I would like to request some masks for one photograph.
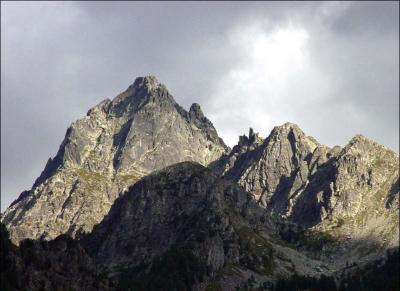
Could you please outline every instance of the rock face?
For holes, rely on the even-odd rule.
[[[160,84],[153,76],[137,78],[129,88],[112,100],[105,100],[88,111],[87,116],[73,123],[68,130],[56,156],[49,160],[43,172],[35,182],[31,190],[23,192],[4,213],[2,220],[10,231],[11,238],[15,243],[25,238],[42,239],[50,239],[64,233],[74,236],[78,233],[91,231],[94,225],[100,222],[122,190],[148,173],[182,161],[193,161],[206,165],[220,157],[228,149],[219,137],[211,122],[204,116],[198,104],[193,104],[188,113],[177,104],[164,85]]]
[[[312,137],[307,137],[295,124],[287,123],[282,126],[274,128],[269,137],[263,140],[253,133],[252,129],[250,130],[249,137],[241,136],[238,145],[234,147],[230,154],[223,157],[212,166],[221,172],[224,177],[236,181],[248,191],[252,193],[255,199],[264,207],[270,208],[272,211],[280,213],[284,210],[284,204],[288,199],[288,195],[294,193],[300,189],[305,183],[312,154],[319,145]]]
[[[92,233],[83,239],[86,246],[97,259],[98,264],[103,266],[106,272],[122,277],[121,283],[129,279],[125,284],[136,290],[188,290],[204,289],[212,278],[225,267],[259,272],[264,275],[273,273],[274,266],[273,253],[270,243],[254,230],[268,229],[268,225],[264,210],[256,204],[250,195],[234,183],[220,179],[204,166],[190,162],[185,162],[171,166],[147,176],[135,184],[122,196],[116,200],[109,213],[99,225],[95,226]],[[167,271],[165,264],[173,264]],[[151,284],[161,284],[157,280],[164,282],[158,287]],[[123,285],[120,290],[125,290]]]
[[[398,199],[399,156],[392,151],[360,135],[355,136],[343,150],[339,147],[329,148],[318,143],[314,138],[306,136],[295,124],[286,123],[273,129],[270,135],[263,141],[254,137],[254,132],[250,131],[249,138],[241,137],[238,145],[234,147],[230,154],[213,163],[211,167],[226,178],[237,182],[253,195],[254,199],[269,212],[273,215],[305,227],[319,227],[325,229],[330,226],[339,224],[348,226],[343,228],[348,233],[354,230],[359,233],[376,228],[380,225],[386,225],[385,231],[380,227],[380,233],[375,231],[374,235],[398,245],[398,213]]]
[[[23,192],[1,217],[13,241],[17,243],[28,237],[39,241],[23,240],[19,247],[11,245],[2,224],[1,257],[8,261],[9,269],[2,268],[2,277],[10,277],[13,290],[68,290],[195,290],[268,290],[278,278],[296,274],[318,277],[323,273],[340,280],[342,272],[351,272],[351,266],[381,258],[385,251],[399,247],[399,155],[358,134],[344,147],[327,147],[308,136],[295,124],[289,123],[275,127],[267,138],[263,139],[250,128],[248,136],[240,136],[238,144],[229,152],[210,121],[204,115],[196,102],[186,111],[177,104],[164,86],[151,76],[137,79],[127,90],[111,100],[105,100],[88,111],[87,116],[73,123],[68,130],[56,156],[50,160],[30,191]]]

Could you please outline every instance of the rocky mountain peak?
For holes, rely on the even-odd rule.
[[[276,137],[287,136],[291,134],[294,134],[297,138],[297,136],[301,136],[301,137],[305,136],[305,134],[299,127],[299,126],[293,123],[287,122],[282,125],[276,126],[273,129],[270,134],[270,137]]]
[[[394,202],[398,196],[395,184],[398,179],[398,154],[361,135],[356,135],[343,149],[339,147],[330,148],[320,144],[313,138],[307,135],[296,125],[292,123],[286,123],[280,126],[275,127],[263,143],[249,150],[244,146],[248,141],[248,137],[242,137],[238,145],[234,147],[229,156],[222,158],[218,168],[226,178],[236,181],[254,196],[256,200],[272,214],[305,226],[327,225],[336,219],[345,219],[357,217],[358,223],[362,223],[380,213],[391,213],[396,211],[385,209],[386,205],[398,205]],[[369,210],[371,217],[363,217]]]
[[[72,123],[68,130],[56,156],[50,160],[30,191],[24,192],[17,201],[6,210],[3,220],[7,227],[13,226],[11,232],[12,239],[17,242],[25,238],[53,238],[60,234],[67,233],[73,236],[80,232],[88,232],[103,218],[118,195],[130,185],[145,175],[173,164],[186,161],[193,161],[206,166],[221,156],[227,149],[223,141],[219,137],[212,123],[203,114],[198,104],[194,104],[189,112],[178,105],[166,88],[153,76],[138,77],[131,86],[112,100],[106,99],[89,110],[86,116]]]
[[[271,133],[285,133],[293,131],[301,135],[305,135],[304,133],[297,124],[289,122],[284,123],[284,124],[277,126],[274,127]]]
[[[165,89],[165,86],[159,82],[155,76],[149,75],[148,76],[140,77],[136,78],[134,82],[128,89],[135,89],[136,91],[145,90],[149,93],[152,92],[157,91],[160,87],[164,87]]]
[[[294,151],[299,145],[300,147],[305,146],[307,149],[307,151],[312,153],[320,144],[312,137],[307,135],[301,130],[299,126],[293,123],[287,122],[280,126],[274,127],[267,139],[269,140],[269,144],[273,145],[272,144],[277,142],[281,144],[282,143],[288,143],[292,146]]]
[[[189,111],[190,115],[196,118],[202,120],[200,119],[204,118],[204,115],[199,104],[197,103],[193,103],[191,106]]]
[[[163,104],[166,106],[171,105],[175,107],[176,103],[173,97],[168,91],[165,85],[161,83],[153,76],[137,77],[133,83],[123,92],[113,99],[109,106],[108,115],[116,117],[126,116],[130,117],[139,109],[149,103],[156,103],[160,105]]]
[[[354,149],[365,150],[368,148],[372,150],[372,149],[379,150],[383,150],[385,151],[390,150],[384,146],[383,146],[368,138],[361,134],[357,134],[351,139],[347,145],[346,144],[345,150],[349,151],[350,149]]]
[[[356,135],[344,148],[324,146],[303,132],[298,125],[289,122],[274,128],[265,140],[251,128],[230,151],[219,137],[212,123],[203,113],[199,104],[193,103],[188,111],[178,105],[166,88],[153,76],[138,77],[133,84],[112,100],[106,99],[89,110],[86,116],[73,123],[68,130],[56,156],[50,159],[31,189],[22,193],[2,215],[2,219],[15,243],[27,238],[40,240],[36,243],[29,240],[22,241],[19,249],[10,246],[9,258],[16,258],[10,269],[17,267],[19,273],[30,275],[14,277],[24,286],[18,290],[55,290],[60,285],[75,290],[237,290],[266,290],[276,278],[295,273],[319,277],[321,273],[338,275],[340,270],[348,272],[351,267],[347,262],[362,262],[399,245],[399,155],[361,135]],[[255,280],[263,284],[253,289]],[[61,277],[66,270],[68,277]]]
[[[140,87],[144,86],[149,88],[152,89],[160,85],[160,84],[156,77],[152,75],[148,75],[148,76],[141,77],[137,77],[134,82],[133,85],[135,87]]]
[[[387,173],[388,169],[393,167],[398,161],[398,154],[386,147],[377,143],[374,141],[360,134],[353,137],[345,147],[340,151],[339,159],[338,163],[342,166],[349,164],[357,167],[358,170],[365,168],[373,168],[378,166],[379,170],[375,168],[375,175]],[[370,177],[370,174],[366,175]]]
[[[262,143],[263,141],[263,140],[259,135],[259,133],[255,133],[253,129],[254,128],[249,128],[249,132],[247,137],[246,135],[239,136],[239,140],[238,145],[240,147],[253,145],[257,145],[256,146]]]

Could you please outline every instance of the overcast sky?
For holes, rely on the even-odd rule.
[[[398,152],[399,142],[399,2],[223,2],[170,3],[110,2],[1,2],[1,194],[3,211],[24,190],[30,188],[43,169],[48,158],[55,155],[70,123],[86,114],[88,109],[105,98],[112,98],[131,84],[137,76],[152,74],[165,84],[177,102],[187,109],[193,101],[199,103],[226,143],[232,147],[251,126],[265,138],[274,126],[288,121],[296,123],[309,135],[328,146],[339,145],[343,146],[356,134],[360,133]]]

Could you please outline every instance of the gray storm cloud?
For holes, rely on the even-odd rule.
[[[361,133],[397,151],[399,144],[399,2],[199,2],[195,3],[163,2],[1,2],[1,198],[3,211],[25,189],[30,188],[50,156],[54,156],[70,123],[84,115],[89,108],[105,98],[111,98],[129,86],[137,76],[153,74],[168,87],[178,103],[187,108],[194,102],[201,104],[204,112],[213,122],[222,138],[233,147],[239,136],[252,127],[265,137],[274,126],[289,121],[297,123],[307,133],[327,145],[344,145],[353,135]]]

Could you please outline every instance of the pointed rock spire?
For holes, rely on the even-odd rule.
[[[145,87],[149,89],[150,90],[154,89],[161,85],[155,76],[149,75],[148,76],[136,78],[134,82],[131,86],[131,87],[140,88]]]
[[[2,221],[13,230],[10,234],[14,243],[26,238],[52,238],[67,232],[73,237],[80,232],[90,232],[93,226],[100,222],[119,193],[144,175],[182,161],[194,161],[206,166],[221,156],[227,149],[211,122],[204,116],[198,104],[194,104],[189,112],[180,107],[162,84],[153,76],[138,77],[133,84],[111,101],[107,99],[92,108],[85,117],[78,120],[70,126],[55,158],[51,159],[31,190],[21,196],[19,200],[5,211]],[[78,198],[71,200],[70,195]],[[62,218],[56,216],[62,212]]]
[[[204,115],[199,104],[197,103],[193,103],[191,106],[189,111],[190,115],[198,119],[200,119],[204,118]]]

